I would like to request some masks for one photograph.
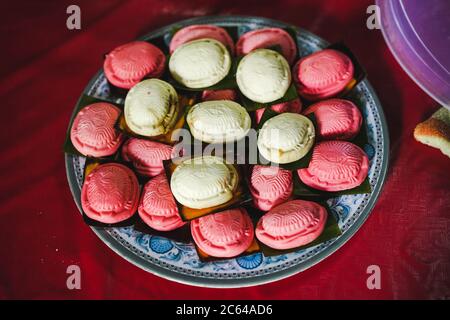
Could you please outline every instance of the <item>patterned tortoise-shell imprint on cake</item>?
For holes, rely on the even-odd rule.
[[[236,256],[243,252],[249,247],[253,240],[254,236],[254,231],[252,222],[248,214],[244,208],[232,209],[209,215],[191,221],[191,231],[195,242],[200,249],[211,256],[220,257],[231,257]]]
[[[235,102],[231,101],[217,100],[219,101],[212,101],[202,102],[192,107],[189,112],[186,118],[192,133],[197,140],[213,143],[227,142],[242,139],[250,129],[251,125],[251,119],[248,113],[242,106]]]
[[[170,43],[170,52],[171,54],[181,45],[188,42],[199,39],[208,38],[216,40],[220,42],[228,48],[233,55],[234,51],[234,43],[232,39],[226,30],[218,26],[212,25],[191,25],[181,29],[175,33]]]
[[[72,143],[79,152],[87,156],[100,157],[111,155],[117,151],[123,139],[123,135],[114,128],[114,126],[120,114],[120,110],[115,106],[108,103],[101,102],[89,105],[85,107],[79,112],[75,118],[72,126],[70,135]]]
[[[139,188],[136,176],[130,169],[120,164],[113,163],[98,165],[86,178],[82,189],[82,193],[81,197],[83,210],[85,211],[86,215],[95,220],[105,223],[114,223],[123,221],[132,216],[137,209],[139,198]]]
[[[318,144],[314,147],[311,161],[308,168],[298,170],[299,176],[303,183],[313,188],[326,191],[337,191],[350,189],[359,186],[368,175],[369,161],[367,156],[362,149],[352,143],[344,141],[326,141]]]
[[[258,136],[258,150],[265,158],[276,163],[289,163],[303,158],[313,146],[315,137],[315,130],[312,121],[303,115],[290,113],[282,113],[267,120],[262,127]]]
[[[122,148],[122,155],[124,160],[132,162],[134,167],[139,174],[151,177],[157,176],[159,174],[164,171],[163,160],[169,160],[172,156],[172,147],[165,144],[153,141],[135,138],[132,138],[125,142]]]
[[[313,131],[312,125],[308,122],[307,122],[299,128],[296,125],[295,119],[284,118],[283,120],[273,124],[268,121],[264,124],[271,124],[273,125],[269,128],[274,131],[278,130],[280,137],[280,141],[282,138],[285,142],[281,144],[285,144],[302,147],[310,143],[308,142],[313,139],[312,131]]]
[[[352,62],[349,57],[338,51],[330,49],[325,49],[312,54],[300,60],[294,67],[294,80],[297,86],[299,93],[306,98],[312,100],[333,96],[343,90],[353,77],[354,73],[354,67]]]
[[[279,53],[275,51],[267,49],[256,49],[243,57],[239,62],[236,72],[236,82],[241,93],[250,100],[261,103],[267,103],[275,101],[282,98],[286,93],[290,86],[292,77],[290,67],[286,59]]]
[[[268,246],[277,249],[288,249],[297,247],[311,242],[317,238],[323,230],[327,217],[327,212],[325,208],[315,202],[300,200],[293,200],[280,205],[276,207],[264,215],[259,221],[256,228],[256,235],[259,240]]]
[[[244,55],[249,53],[249,52],[259,48],[268,48],[276,46],[280,46],[281,52],[288,62],[291,64],[293,63],[297,54],[297,47],[293,39],[285,30],[278,28],[264,28],[251,31],[244,34],[240,37],[236,45],[236,49],[237,55]]]
[[[172,194],[165,174],[160,174],[149,181],[145,186],[138,209],[139,214],[143,221],[151,227],[157,230],[164,231],[168,231],[173,230],[182,226],[186,223],[181,220],[179,215],[177,206]]]
[[[228,107],[228,105],[220,101],[215,101],[206,107],[201,108],[199,104],[198,106],[199,112],[195,112],[196,106],[191,109],[192,123],[195,124],[200,121],[204,121],[203,125],[205,130],[209,127],[210,130],[217,128],[217,131],[221,132],[225,132],[227,130],[239,129],[242,125],[243,119],[241,110],[236,108]]]
[[[199,39],[183,44],[176,49],[169,60],[169,69],[173,78],[178,82],[190,88],[202,88],[209,87],[223,80],[228,74],[231,67],[231,56],[225,46],[219,41],[212,39]]]
[[[362,123],[362,117],[361,113],[354,103],[348,100],[340,99],[331,99],[319,102],[310,106],[304,113],[306,115],[314,113],[318,126],[318,135],[322,138],[330,140],[335,139],[339,140],[352,139],[359,133]]]
[[[233,197],[233,192],[237,189],[239,179],[237,169],[232,165],[226,163],[224,159],[212,156],[205,156],[186,160],[177,167],[172,174],[170,183],[172,192],[175,198],[182,204],[190,208],[199,209],[206,208],[225,203]]]
[[[161,50],[155,46],[149,43],[141,41],[130,42],[116,48],[108,54],[106,56],[104,63],[104,69],[105,75],[110,82],[114,85],[122,88],[129,89],[136,84],[146,76],[156,78],[161,76],[164,70],[166,58]]]
[[[293,185],[292,172],[278,167],[263,166],[255,165],[252,170],[250,181],[250,191],[253,198],[253,202],[256,207],[261,210],[266,211],[270,210],[277,205],[287,200],[291,196],[293,189]]]
[[[178,95],[174,87],[167,82],[159,79],[152,78],[140,82],[132,88],[126,95],[124,107],[124,115],[126,124],[132,132],[144,136],[156,136],[167,133],[172,129],[176,122],[179,111],[179,104]]]

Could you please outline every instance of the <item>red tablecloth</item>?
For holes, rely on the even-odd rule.
[[[366,29],[366,8],[372,1],[320,1],[316,0],[238,1],[193,0],[187,1],[75,1],[81,7],[82,28],[79,32],[66,29],[66,8],[72,1],[2,1],[0,89],[1,116],[0,243],[0,298],[137,298],[160,299],[170,298],[281,299],[318,298],[450,298],[450,169],[450,160],[438,151],[415,142],[412,136],[413,127],[432,113],[437,106],[408,77],[398,65],[388,50],[379,31]],[[74,203],[66,180],[63,156],[61,148],[69,118],[76,100],[89,79],[101,66],[102,54],[151,30],[187,17],[217,14],[238,14],[268,17],[288,22],[307,29],[331,41],[344,40],[360,58],[382,102],[389,126],[391,142],[391,160],[388,178],[381,196],[371,216],[357,234],[337,252],[318,265],[302,273],[278,282],[251,288],[221,290],[191,287],[164,280],[135,267],[107,248],[83,222]],[[70,291],[66,287],[66,267],[72,264],[80,265],[82,275],[82,289]],[[381,290],[369,290],[366,286],[366,268],[373,263],[381,267]]]

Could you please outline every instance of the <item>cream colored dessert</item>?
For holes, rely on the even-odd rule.
[[[188,88],[207,88],[219,82],[226,77],[230,70],[231,66],[231,58],[229,52],[221,42],[213,39],[201,39],[189,42],[182,45],[177,48],[172,55],[169,62],[169,69],[174,79]]]
[[[247,134],[251,127],[251,119],[247,111],[238,103],[228,100],[214,100],[195,104],[189,111],[186,120],[194,137],[199,140],[209,143],[222,143],[236,141],[242,139]]]
[[[227,202],[233,198],[233,194],[237,187],[239,178],[237,170],[233,165],[226,163],[224,159],[213,156],[205,156],[184,160],[174,171],[171,177],[170,185],[172,193],[178,202],[190,208],[199,209],[207,208],[219,205]]]
[[[242,59],[239,64],[236,75],[237,84],[242,93],[248,98],[253,101],[261,103],[266,103],[275,101],[283,97],[290,86],[291,80],[291,74],[289,64],[282,55],[275,51],[267,49],[258,49],[251,52]]]
[[[258,150],[264,158],[272,162],[283,164],[294,162],[302,158],[307,154],[314,144],[315,132],[314,126],[311,120],[306,117],[299,114],[291,113],[283,113],[270,119],[265,122],[259,133],[258,140]]]
[[[174,88],[168,83],[158,79],[149,79],[141,82],[131,88],[126,97],[124,109],[125,119],[126,123],[130,130],[137,134],[144,136],[155,136],[167,133],[174,125],[176,121],[179,109],[178,104],[178,96]]]

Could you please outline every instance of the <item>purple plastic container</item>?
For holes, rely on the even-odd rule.
[[[380,9],[382,31],[387,44],[399,63],[409,75],[421,88],[442,105],[450,109],[450,0],[377,0],[376,2]]]

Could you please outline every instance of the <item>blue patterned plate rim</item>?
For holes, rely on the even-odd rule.
[[[381,105],[377,96],[367,79],[359,84],[374,103],[381,127],[382,145],[381,165],[376,183],[364,208],[361,213],[341,236],[337,238],[329,245],[306,260],[281,269],[243,277],[229,277],[219,278],[207,277],[198,272],[183,273],[163,267],[143,258],[134,248],[125,246],[110,234],[106,228],[90,227],[93,231],[108,247],[131,263],[151,273],[170,280],[185,284],[205,287],[226,288],[232,288],[253,286],[271,282],[286,278],[303,271],[322,261],[344,245],[358,230],[366,220],[374,207],[385,181],[389,162],[389,137],[387,125]],[[176,27],[195,24],[242,25],[269,26],[283,28],[288,27],[293,28],[297,33],[298,38],[302,35],[317,41],[319,47],[325,47],[329,43],[306,30],[279,21],[266,18],[247,16],[205,16],[179,21],[153,31],[140,38],[143,40],[166,34]],[[80,188],[77,182],[77,177],[74,167],[75,157],[65,153],[66,174],[73,197],[78,208],[81,213],[80,194]],[[101,69],[89,82],[77,102],[77,106],[83,94],[88,93],[102,74]],[[72,118],[76,115],[72,113]]]

